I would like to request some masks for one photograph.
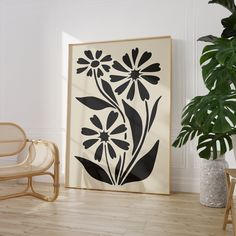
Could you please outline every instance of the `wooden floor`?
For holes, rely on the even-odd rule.
[[[62,187],[60,196],[57,201],[53,203],[49,203],[30,197],[23,197],[1,201],[0,216],[0,236],[18,236],[20,235],[31,236],[115,236],[216,236],[233,235],[232,226],[227,226],[227,231],[223,231],[222,228],[224,209],[216,209],[200,206],[198,194],[187,194],[179,193],[169,196],[138,194],[71,189],[66,189]],[[11,184],[4,185],[0,182],[0,193],[7,192],[8,187],[16,189],[23,186]],[[45,185],[40,185],[38,189],[45,190]]]

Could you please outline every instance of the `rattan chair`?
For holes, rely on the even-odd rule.
[[[53,143],[49,141],[41,140],[31,140],[27,139],[24,130],[19,126],[13,123],[7,122],[0,122],[0,157],[5,157],[4,162],[0,162],[0,181],[3,181],[16,179],[27,178],[27,184],[25,189],[21,192],[5,195],[4,196],[0,194],[0,200],[16,197],[25,196],[33,196],[40,199],[47,201],[54,201],[58,197],[59,191],[59,154],[57,146]],[[43,175],[48,175],[52,177],[53,181],[53,191],[52,196],[46,196],[35,191],[33,185],[33,177]],[[23,156],[22,153],[26,154],[24,158],[16,163],[12,164],[6,163],[6,160],[13,156]]]

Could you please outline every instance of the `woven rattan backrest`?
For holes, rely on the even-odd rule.
[[[13,123],[7,122],[0,122],[0,157],[5,156],[10,156],[14,155],[18,153],[25,147],[27,139],[25,133],[23,129],[17,125]]]

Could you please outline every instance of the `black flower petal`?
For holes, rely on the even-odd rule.
[[[101,59],[101,62],[105,62],[110,61],[112,60],[111,55],[107,55]]]
[[[95,156],[95,160],[98,160],[100,162],[102,157],[103,151],[103,143],[101,143],[98,147],[95,153],[95,154],[94,158]]]
[[[82,128],[81,134],[82,133],[84,135],[93,135],[98,134],[98,132],[94,130],[87,128]]]
[[[81,67],[83,68],[78,68],[77,70],[77,74],[81,73],[87,69],[89,67]]]
[[[137,57],[139,51],[137,47],[136,49],[132,49],[132,56],[134,64],[135,65]]]
[[[110,134],[117,134],[125,132],[127,129],[124,124],[122,124],[120,125],[113,130]]]
[[[110,68],[110,66],[109,65],[105,65],[103,64],[102,66],[105,71],[108,72],[109,72]]]
[[[97,50],[96,53],[95,57],[96,55],[96,59],[99,59],[102,54],[102,51],[101,50]]]
[[[98,128],[102,130],[103,128],[103,127],[99,118],[95,115],[94,116],[90,118],[91,122]]]
[[[133,82],[131,86],[127,95],[127,99],[133,100],[135,92],[135,82]]]
[[[85,148],[86,149],[87,149],[96,143],[99,139],[88,139],[90,140],[85,140],[87,141],[83,142],[83,144]]]
[[[108,151],[110,155],[110,157],[113,158],[111,159],[116,158],[116,154],[112,146],[108,143],[107,142]]]
[[[89,64],[89,62],[83,58],[79,58],[77,62],[79,64]]]
[[[128,150],[129,146],[129,143],[125,141],[116,139],[111,138],[113,139],[110,140],[112,140],[114,144],[115,144],[119,147],[124,150]]]
[[[127,53],[123,56],[123,60],[126,65],[131,69],[132,69],[132,65],[129,55]]]
[[[90,60],[94,60],[94,58],[92,54],[91,50],[86,50],[88,51],[84,51],[84,53]]]
[[[142,75],[141,77],[147,81],[152,84],[157,84],[160,79],[159,77],[151,75]]]
[[[150,96],[149,95],[149,94],[147,90],[139,80],[138,81],[138,86],[141,99],[143,100],[147,99],[148,100]]]
[[[151,58],[152,54],[151,52],[147,52],[147,51],[143,53],[139,61],[138,66],[138,67],[142,65]]]
[[[119,94],[119,95],[126,89],[130,82],[130,80],[128,80],[128,81],[121,85],[115,89],[115,92]]]
[[[97,70],[97,74],[98,78],[104,75],[103,74],[103,73],[101,69],[99,67]]]
[[[110,75],[111,81],[112,82],[116,82],[122,80],[126,78],[126,76],[114,75]]]
[[[156,63],[152,64],[145,68],[140,71],[142,72],[157,72],[161,70],[160,68],[160,64],[159,63]]]
[[[87,73],[87,76],[90,76],[91,78],[92,74],[92,69],[90,68]]]
[[[115,122],[118,117],[118,113],[113,111],[111,111],[108,116],[107,120],[106,129],[108,130]]]
[[[115,69],[123,72],[130,72],[122,66],[118,61],[114,61],[113,65],[111,66]]]

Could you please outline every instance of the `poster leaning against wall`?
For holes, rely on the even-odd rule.
[[[67,145],[66,180],[66,187],[106,190],[166,194],[170,194],[170,158],[171,88],[171,38],[167,36],[150,38],[75,44],[69,46],[69,73],[68,98]]]

